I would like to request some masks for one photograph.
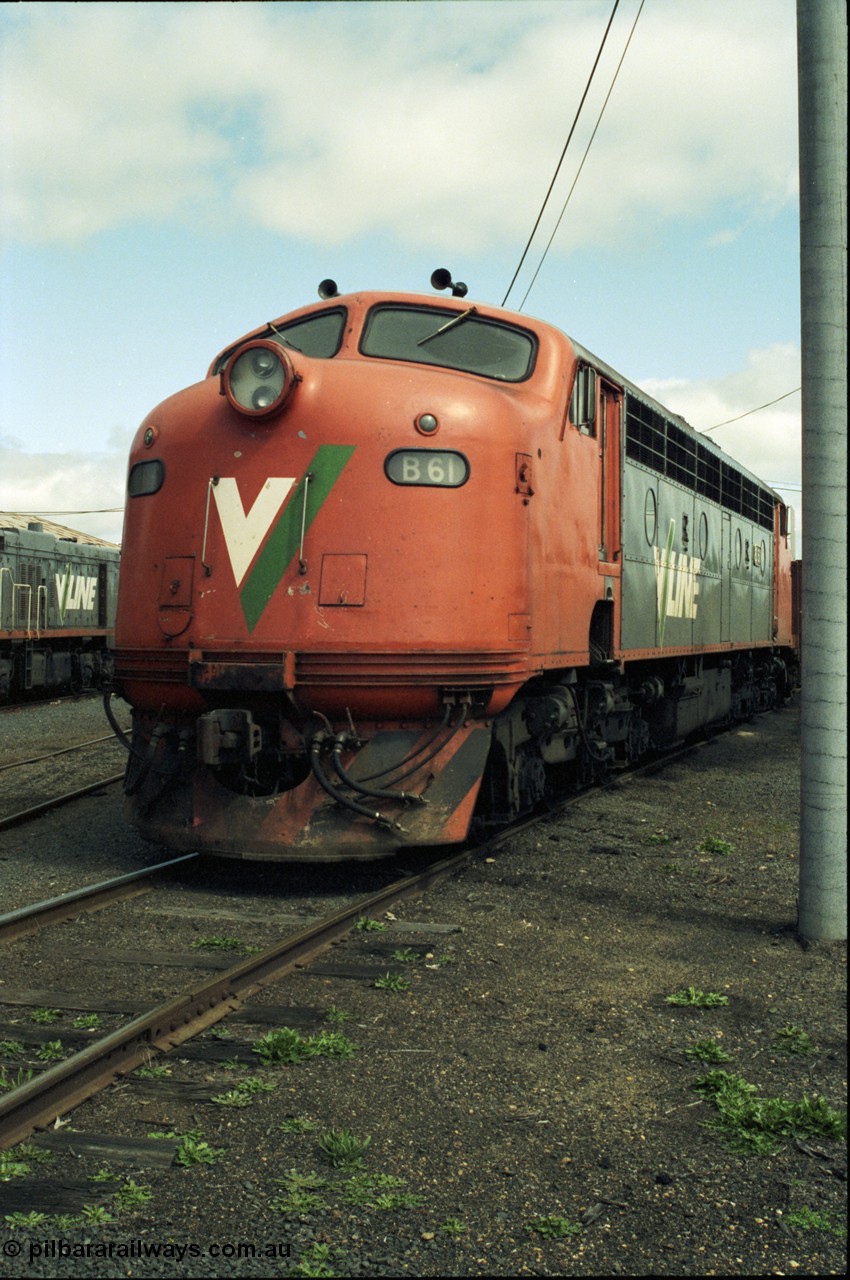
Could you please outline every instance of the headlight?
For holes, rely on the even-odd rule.
[[[222,373],[222,389],[231,405],[240,412],[251,417],[265,416],[280,410],[290,395],[298,379],[288,355],[279,345],[268,339],[257,339],[242,347],[231,357]]]

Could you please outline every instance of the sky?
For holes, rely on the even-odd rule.
[[[139,422],[160,400],[202,378],[215,354],[243,334],[317,298],[318,281],[332,276],[342,290],[383,289],[430,293],[429,274],[442,265],[468,284],[470,301],[507,305],[557,326],[688,421],[799,508],[801,471],[799,253],[795,0],[644,0],[620,0],[554,187],[516,282],[510,286],[573,125],[615,0],[353,0],[348,3],[60,3],[0,4],[0,510],[39,514],[90,534],[120,542],[128,448]]]

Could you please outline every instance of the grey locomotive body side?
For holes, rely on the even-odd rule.
[[[67,687],[89,688],[101,683],[109,668],[118,579],[119,551],[114,547],[56,536],[39,528],[4,527],[0,529],[0,699]]]

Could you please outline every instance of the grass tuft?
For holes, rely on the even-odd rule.
[[[776,1097],[762,1097],[756,1086],[731,1073],[718,1069],[709,1072],[694,1083],[693,1088],[712,1102],[718,1113],[717,1119],[706,1123],[706,1127],[718,1131],[733,1150],[749,1155],[769,1155],[777,1151],[785,1138],[837,1139],[846,1135],[846,1113],[837,1112],[821,1097],[804,1096],[799,1102],[792,1102]]]
[[[692,986],[673,993],[665,998],[666,1003],[678,1006],[708,1008],[728,1005],[728,997],[719,993],[705,992]]]

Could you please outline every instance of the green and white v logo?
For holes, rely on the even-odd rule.
[[[245,511],[235,478],[223,477],[213,489],[217,508],[248,630],[253,630],[298,550],[302,531],[307,532],[354,451],[354,446],[324,445],[319,448],[306,470],[311,479],[308,486],[303,477],[289,502],[285,502],[296,484],[295,477],[272,477],[267,479],[249,511]],[[255,556],[271,526],[271,531],[255,561]]]

